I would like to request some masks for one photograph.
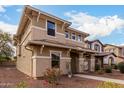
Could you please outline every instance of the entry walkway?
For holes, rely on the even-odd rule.
[[[75,76],[85,78],[97,80],[103,81],[107,81],[116,83],[120,84],[124,84],[124,80],[117,79],[113,79],[109,78],[101,77],[89,75],[77,74],[73,75]]]

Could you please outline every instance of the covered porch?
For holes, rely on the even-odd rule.
[[[90,72],[94,72],[95,70],[95,54],[91,52],[87,52],[81,51],[83,52],[75,51],[72,50],[70,53],[71,63],[70,61],[71,70],[72,74],[81,73]]]

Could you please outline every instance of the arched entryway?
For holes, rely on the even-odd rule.
[[[111,67],[114,63],[114,58],[113,57],[109,57],[108,59],[108,63]]]

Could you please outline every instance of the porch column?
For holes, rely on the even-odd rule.
[[[67,74],[72,73],[71,68],[71,59],[70,54],[71,50],[70,48],[67,52],[68,61],[66,58],[66,69],[67,71],[66,70]]]
[[[80,53],[79,56],[79,70],[77,71],[81,72],[79,73],[84,72],[84,55],[83,54],[85,53]]]
[[[90,71],[93,72],[95,71],[95,56],[93,55],[91,55],[91,59],[90,66]]]

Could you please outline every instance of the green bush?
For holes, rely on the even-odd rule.
[[[26,88],[27,86],[26,82],[22,81],[18,83],[16,87],[19,88]]]
[[[124,62],[120,62],[118,65],[118,69],[119,69],[121,73],[124,73]]]
[[[118,65],[117,64],[113,64],[112,68],[114,69],[118,69]]]
[[[110,82],[103,82],[101,83],[96,87],[101,88],[124,88],[124,86],[116,83]]]
[[[101,70],[100,69],[100,65],[99,64],[95,64],[95,71]]]
[[[112,73],[112,67],[110,66],[106,66],[105,68],[105,72],[108,73]]]

